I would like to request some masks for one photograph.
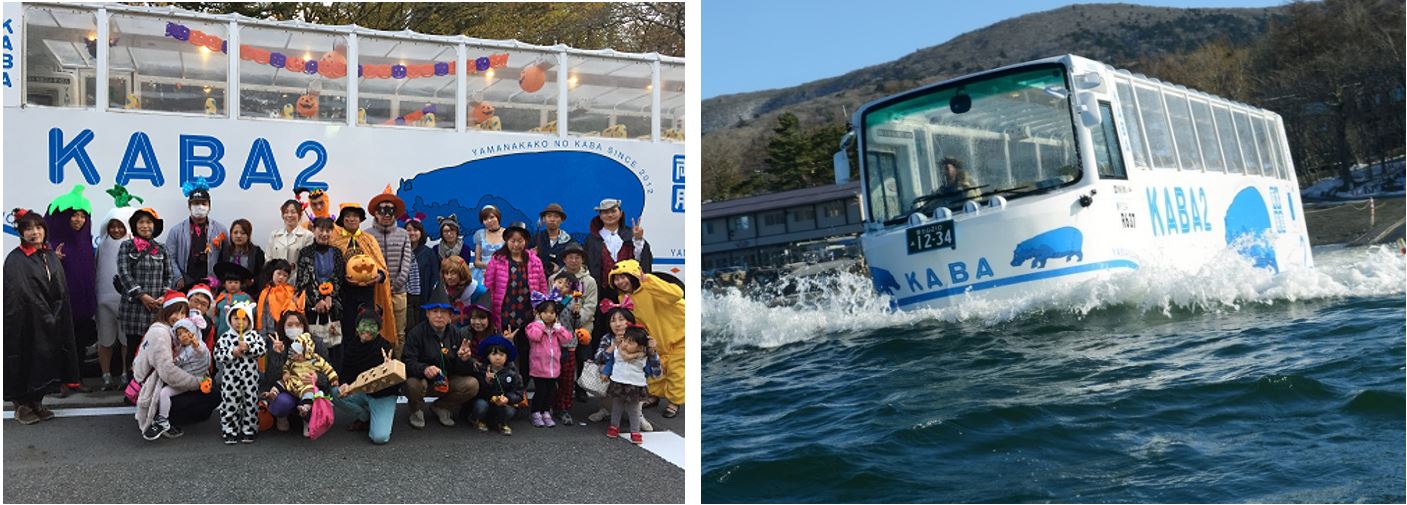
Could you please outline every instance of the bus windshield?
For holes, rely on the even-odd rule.
[[[945,85],[875,107],[861,117],[868,197],[873,220],[893,225],[915,212],[930,213],[940,207],[960,210],[965,202],[1001,195],[1009,200],[1066,186],[1082,178],[1064,66],[1055,63],[1020,68]]]

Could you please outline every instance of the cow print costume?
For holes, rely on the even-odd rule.
[[[217,339],[214,355],[222,377],[220,387],[222,401],[219,407],[221,418],[221,428],[225,439],[230,440],[242,436],[252,439],[258,430],[257,401],[260,374],[256,360],[266,352],[265,340],[252,329],[254,303],[238,302],[230,306],[225,316],[229,329]],[[249,322],[242,334],[235,330],[232,315],[240,314]],[[249,349],[237,358],[232,351],[237,350],[241,337]]]

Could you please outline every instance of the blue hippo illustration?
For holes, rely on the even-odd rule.
[[[1253,187],[1247,187],[1237,193],[1227,210],[1224,220],[1225,240],[1228,245],[1232,245],[1244,236],[1258,237],[1271,229],[1271,220],[1266,204],[1259,191]],[[1258,241],[1253,241],[1236,247],[1238,253],[1252,260],[1257,268],[1270,268],[1278,273],[1278,264],[1275,257],[1275,252],[1271,244]]]
[[[560,226],[579,241],[584,240],[592,218],[597,214],[594,208],[602,198],[620,198],[626,225],[640,216],[645,202],[644,188],[640,180],[629,168],[606,156],[590,152],[574,151],[555,151],[504,155],[470,161],[459,165],[435,169],[400,182],[397,194],[408,205],[408,214],[425,213],[425,222],[434,223],[437,217],[455,214],[462,226],[461,234],[469,236],[482,227],[478,220],[478,212],[484,205],[492,204],[502,212],[501,224],[507,225],[517,221],[527,223],[531,232],[538,230],[539,212],[550,203],[559,203],[569,216]],[[426,226],[431,239],[440,239],[438,226]]]
[[[884,269],[871,266],[869,269],[871,273],[875,290],[880,293],[892,296],[901,287],[899,283],[892,273]]]
[[[1012,267],[1019,266],[1028,259],[1032,260],[1030,265],[1034,269],[1044,268],[1048,259],[1063,257],[1068,263],[1073,256],[1078,261],[1083,261],[1082,246],[1082,233],[1075,227],[1062,227],[1044,232],[1019,243],[1013,252]]]

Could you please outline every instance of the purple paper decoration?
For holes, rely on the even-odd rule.
[[[481,72],[489,69],[491,64],[489,57],[480,57],[475,60],[475,66],[477,71]]]
[[[449,64],[444,62],[438,62],[434,64],[435,76],[443,76],[449,74]]]
[[[319,63],[316,59],[305,62],[304,73],[311,75],[318,74]]]
[[[287,57],[283,54],[279,52],[271,52],[269,59],[269,64],[276,68],[284,68],[286,61]]]
[[[181,41],[188,41],[190,33],[190,29],[186,26],[170,22],[168,22],[166,28],[166,36],[170,36]]]
[[[406,66],[397,64],[391,66],[391,74],[393,78],[400,79],[405,78],[407,74],[407,70]]]
[[[359,78],[363,77],[364,71],[364,65],[359,64],[358,67],[357,71],[358,69],[357,75]]]

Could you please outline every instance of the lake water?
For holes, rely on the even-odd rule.
[[[810,294],[789,305],[771,306],[739,292],[705,296],[703,332],[703,500],[709,502],[1404,502],[1404,492],[1405,303],[1406,263],[1398,252],[1379,248],[1315,249],[1316,269],[1273,276],[1231,255],[1196,274],[1146,264],[1136,273],[1001,303],[973,297],[959,309],[891,313],[865,277],[846,275],[817,284],[825,295]]]

